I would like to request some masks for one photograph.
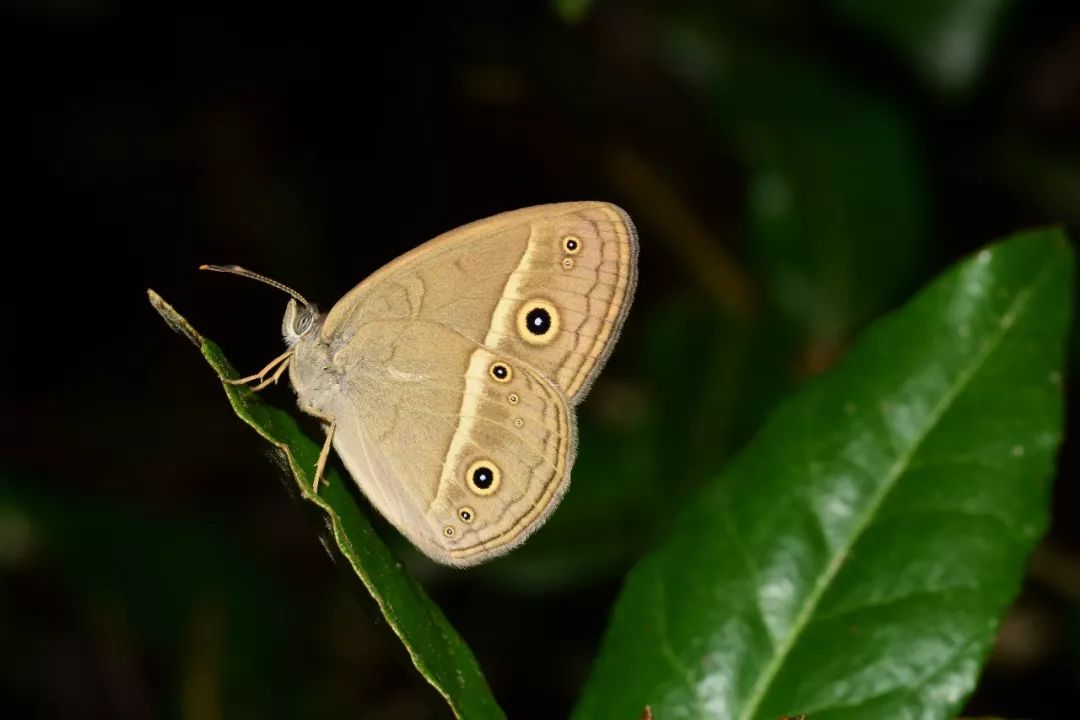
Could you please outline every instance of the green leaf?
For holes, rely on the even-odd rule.
[[[1015,4],[1015,0],[908,0],[904,2],[882,2],[878,0],[830,0],[836,12],[853,24],[881,37],[905,58],[928,81],[939,89],[947,91],[963,91],[969,88],[982,74],[1002,20]]]
[[[303,434],[292,416],[265,403],[247,387],[222,384],[236,414],[278,450],[291,470],[302,497],[321,508],[326,514],[334,541],[354,572],[372,595],[390,626],[401,640],[418,670],[445,699],[458,718],[504,718],[470,649],[418,583],[408,575],[376,534],[340,475],[329,466],[326,475],[328,483],[316,494],[311,491],[315,466],[321,446]],[[237,374],[216,344],[203,337],[154,291],[149,290],[150,301],[170,326],[197,345],[220,379],[235,378]]]
[[[688,504],[668,539],[633,569],[616,604],[598,659],[575,714],[576,719],[638,717],[647,703],[659,719],[705,717],[764,720],[801,712],[816,720],[880,717],[950,718],[972,689],[1002,616],[1018,590],[1027,555],[1046,527],[1051,476],[1063,418],[1062,366],[1073,258],[1060,231],[1033,231],[983,251],[948,271],[899,312],[873,325],[839,365],[780,408],[722,476]]]

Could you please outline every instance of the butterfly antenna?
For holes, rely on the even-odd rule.
[[[311,305],[301,294],[281,283],[265,276],[236,265],[213,265],[205,264],[200,266],[200,270],[217,272],[237,275],[255,280],[271,286],[287,293],[306,307],[311,307]]]

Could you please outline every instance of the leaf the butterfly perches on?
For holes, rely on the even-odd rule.
[[[302,409],[325,422],[328,437],[317,462],[316,486],[332,446],[372,505],[420,550],[438,562],[461,567],[475,565],[512,550],[543,524],[568,489],[577,440],[574,406],[582,400],[611,353],[629,309],[636,283],[638,246],[635,229],[626,212],[605,202],[580,202],[538,206],[496,215],[443,234],[388,264],[351,290],[325,315],[287,286],[234,266],[203,266],[208,269],[250,276],[292,294],[282,326],[289,349],[256,374],[243,379],[261,389],[288,371]]]
[[[387,623],[404,645],[418,671],[444,698],[457,718],[496,720],[505,717],[493,697],[470,649],[423,589],[405,570],[379,538],[336,471],[329,470],[330,484],[317,494],[312,492],[312,473],[320,446],[303,434],[293,417],[279,409],[269,406],[247,388],[225,383],[225,391],[236,415],[284,455],[302,499],[317,505],[326,515],[334,542],[349,566],[375,600]],[[150,302],[170,327],[196,345],[207,362],[222,381],[238,376],[218,346],[200,334],[153,290],[148,290]]]

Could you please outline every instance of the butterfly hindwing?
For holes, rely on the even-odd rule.
[[[375,506],[416,545],[435,560],[454,565],[471,565],[502,553],[521,542],[555,506],[566,488],[575,440],[574,416],[559,390],[530,368],[506,360],[454,332],[420,323],[406,323],[395,335],[377,337],[362,330],[341,358],[350,385],[328,408],[338,421],[333,444],[348,469]],[[433,340],[439,344],[438,356],[423,351]]]

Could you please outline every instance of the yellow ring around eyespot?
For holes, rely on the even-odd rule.
[[[558,335],[560,327],[560,318],[557,308],[550,302],[541,298],[534,298],[523,303],[518,311],[516,319],[516,327],[520,338],[531,345],[545,345],[551,343]],[[550,324],[547,331],[540,335],[534,333],[528,328],[527,317],[532,311],[540,309],[547,312]]]
[[[570,255],[575,255],[581,252],[583,244],[580,238],[574,235],[567,235],[563,237],[562,242],[563,250]],[[575,245],[572,249],[570,248],[571,241],[574,241]]]
[[[495,463],[487,459],[483,459],[473,463],[465,473],[465,478],[466,484],[470,491],[480,496],[488,496],[496,492],[500,485],[501,481],[501,471]],[[492,475],[492,483],[486,488],[481,488],[476,486],[473,481],[473,474],[481,467],[489,469]]]
[[[488,372],[490,377],[497,382],[502,383],[507,383],[513,378],[513,369],[507,364],[500,361],[495,361],[489,367]],[[495,372],[497,367],[503,367],[506,371],[506,376],[502,378],[498,377]]]

